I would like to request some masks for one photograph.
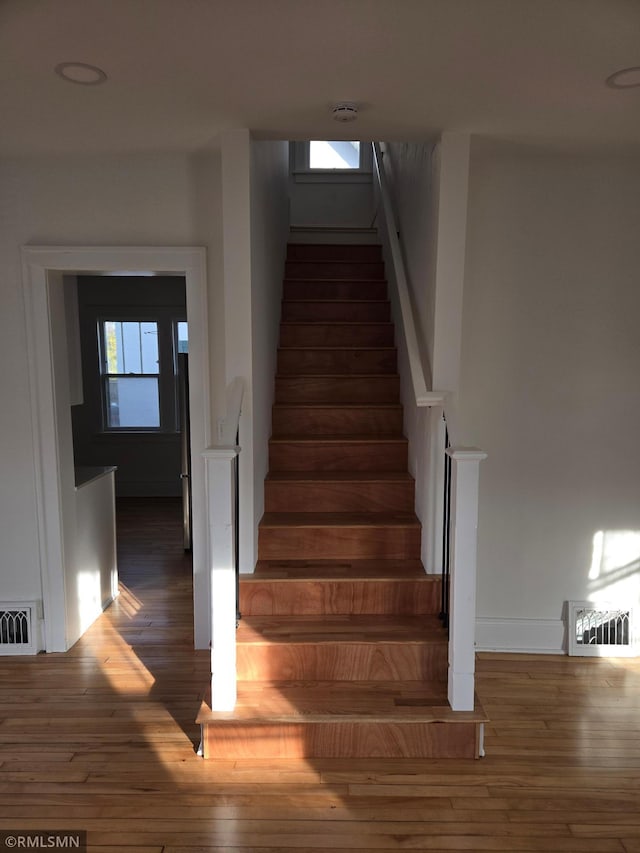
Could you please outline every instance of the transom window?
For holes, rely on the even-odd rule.
[[[360,169],[360,141],[333,141],[311,140],[309,144],[309,168],[325,170],[337,169],[341,170]]]

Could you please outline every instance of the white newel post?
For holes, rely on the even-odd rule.
[[[449,448],[446,453],[452,458],[451,491],[451,525],[449,627],[448,699],[452,709],[456,711],[474,710],[476,587],[479,464],[487,454],[475,448]]]
[[[239,451],[238,447],[220,447],[205,450],[209,535],[209,566],[211,581],[211,609],[212,631],[211,660],[211,706],[213,711],[231,711],[235,706],[237,696],[236,675],[236,642],[235,511],[235,461]]]

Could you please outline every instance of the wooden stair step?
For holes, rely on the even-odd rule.
[[[444,682],[426,686],[418,681],[306,681],[272,681],[266,682],[239,681],[237,707],[231,712],[212,712],[206,699],[196,720],[202,726],[204,757],[221,759],[264,758],[476,758],[479,753],[479,728],[487,719],[479,703],[474,711],[454,714],[448,706]]]
[[[334,279],[330,280],[312,279],[285,279],[283,285],[283,296],[284,300],[309,299],[352,299],[363,300],[367,299],[382,300],[387,299],[387,281],[382,279],[369,280],[363,279]]]
[[[310,580],[328,578],[371,579],[417,579],[439,577],[432,575],[426,575],[422,562],[418,559],[392,560],[367,559],[334,560],[312,559],[296,559],[292,560],[258,560],[254,574],[242,575],[242,579],[275,579]]]
[[[310,512],[391,511],[412,512],[414,506],[415,480],[406,472],[371,472],[367,471],[353,472],[289,472],[273,471],[265,479],[265,512]]]
[[[375,404],[317,404],[275,404],[272,411],[272,435],[277,436],[283,434],[305,434],[309,436],[317,436],[325,434],[401,434],[403,426],[403,409],[399,403]]]
[[[406,438],[396,435],[387,436],[383,435],[371,436],[346,435],[307,437],[282,435],[269,439],[269,460],[270,472],[299,471],[407,471],[408,445]]]
[[[351,279],[355,278],[370,279],[384,279],[384,265],[381,260],[371,261],[319,260],[298,260],[289,260],[285,262],[285,278]]]
[[[316,348],[302,347],[282,348],[278,350],[277,368],[280,375],[345,374],[345,375],[362,374],[366,375],[392,373],[397,372],[397,356],[395,347],[360,348],[356,347],[349,348],[329,347]]]
[[[287,247],[287,260],[292,261],[298,260],[309,261],[321,261],[378,262],[382,261],[382,247],[378,244],[370,244],[344,243],[340,244],[322,243],[289,243]]]
[[[390,320],[390,303],[386,300],[356,300],[352,299],[334,300],[330,299],[306,300],[283,300],[282,307],[282,321],[349,322],[384,322]]]
[[[420,558],[421,524],[413,513],[309,513],[265,513],[259,525],[258,538],[259,555],[261,559],[285,559],[321,556],[327,559],[356,558],[405,559]]]
[[[467,712],[460,718],[450,710],[447,700],[446,681],[428,683],[412,680],[377,681],[257,681],[238,680],[238,702],[233,711],[208,712],[209,718],[220,720],[262,720],[268,717],[272,720],[290,721],[301,718],[317,721],[346,717],[363,720],[392,721],[403,718],[433,722],[455,722],[461,719],[466,720],[486,721],[486,717],[479,703],[474,711]]]
[[[282,322],[280,328],[280,345],[284,347],[289,346],[351,346],[391,346],[394,342],[394,325],[390,322],[364,322],[350,323],[307,321],[305,322]]]
[[[398,374],[329,375],[297,376],[276,376],[275,385],[275,403],[399,403],[400,383]]]
[[[420,616],[329,614],[320,616],[250,616],[241,620],[237,633],[237,671],[239,679],[256,680],[329,680],[346,681],[405,680],[444,681],[447,674],[447,638],[436,616]]]
[[[242,616],[276,615],[352,614],[389,614],[409,615],[424,614],[435,615],[440,611],[442,583],[439,576],[427,575],[423,572],[419,578],[385,577],[325,577],[316,575],[313,579],[292,577],[268,578],[257,574],[241,578],[239,599]]]

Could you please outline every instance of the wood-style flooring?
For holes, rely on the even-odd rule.
[[[148,520],[146,506],[129,500],[120,517],[121,596],[69,653],[0,659],[0,832],[19,829],[86,829],[90,851],[101,853],[199,853],[203,851],[234,853],[322,853],[326,851],[528,851],[592,853],[640,853],[640,665],[639,661],[516,655],[479,655],[477,691],[491,721],[486,733],[486,757],[480,760],[203,760],[194,753],[200,736],[194,721],[208,676],[208,652],[192,650],[191,561],[181,552],[179,507],[163,500]]]

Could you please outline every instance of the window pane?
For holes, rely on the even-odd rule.
[[[314,169],[358,169],[360,165],[360,141],[312,141],[309,144],[309,168]]]
[[[158,379],[150,377],[119,377],[107,379],[107,421],[108,427],[139,427],[160,428],[160,421],[158,385]]]
[[[105,321],[104,326],[105,357],[108,373],[158,373],[158,328],[156,322],[120,321]]]
[[[104,324],[104,338],[106,369],[110,373],[115,373],[122,372],[118,357],[122,350],[118,339],[120,332],[120,324],[114,321],[106,321]]]
[[[180,321],[176,323],[177,333],[177,349],[178,353],[188,353],[188,322]]]

